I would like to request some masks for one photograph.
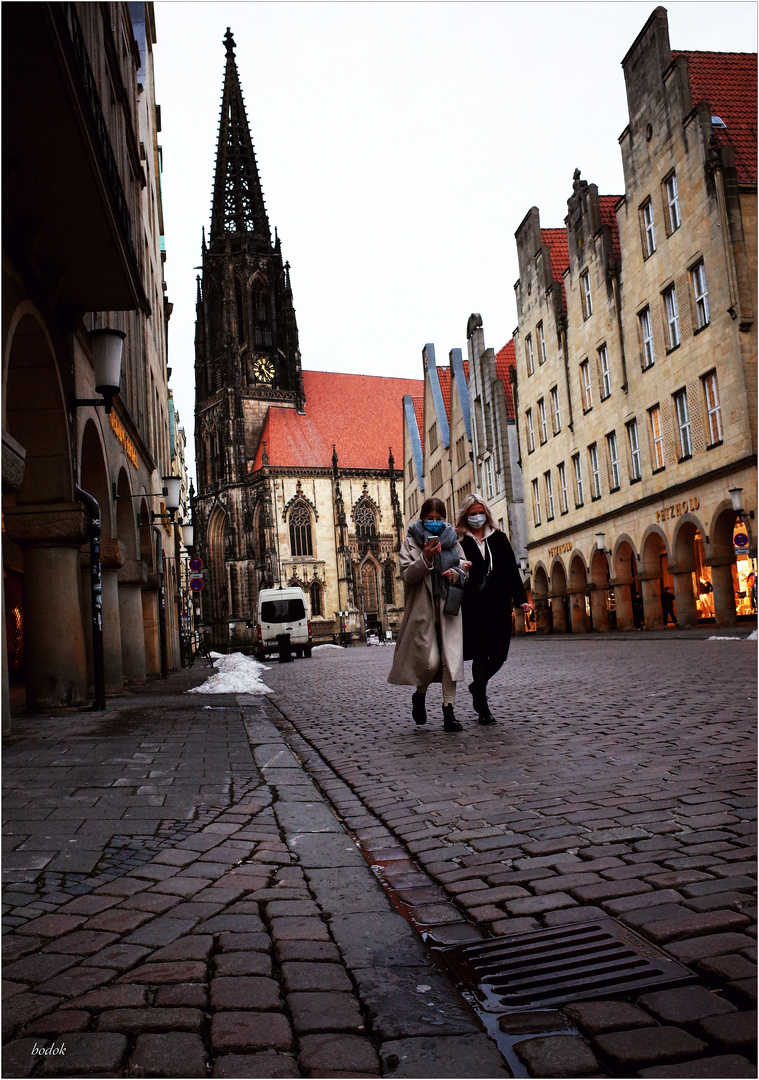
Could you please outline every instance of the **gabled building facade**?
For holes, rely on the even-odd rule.
[[[620,138],[625,178],[624,196],[603,196],[576,171],[563,236],[541,227],[534,207],[516,233],[519,256],[517,361],[521,460],[529,497],[528,544],[539,630],[575,631],[662,627],[664,588],[673,589],[677,622],[686,627],[706,618],[724,626],[752,613],[748,575],[756,569],[756,542],[752,517],[756,500],[756,125],[756,55],[677,52],[670,49],[666,10],[657,7],[623,61],[630,120]]]
[[[202,243],[202,277],[198,279],[196,335],[196,442],[198,458],[198,490],[194,505],[199,544],[208,572],[203,597],[203,618],[215,648],[252,649],[259,589],[294,583],[307,595],[314,640],[329,640],[339,633],[363,638],[367,630],[394,630],[400,622],[403,600],[397,557],[403,530],[403,466],[396,470],[393,448],[400,454],[403,434],[399,404],[404,394],[419,395],[421,381],[302,371],[290,275],[277,234],[271,234],[236,65],[233,39],[229,29],[225,37],[226,67],[217,152],[210,234]]]

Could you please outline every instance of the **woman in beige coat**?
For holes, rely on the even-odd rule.
[[[430,682],[442,679],[444,731],[462,731],[453,710],[457,682],[463,677],[463,639],[461,614],[448,614],[443,610],[449,585],[463,586],[467,579],[466,563],[462,566],[463,553],[454,530],[445,520],[446,510],[443,501],[434,498],[426,500],[421,509],[419,520],[411,525],[401,548],[400,560],[405,589],[404,615],[398,635],[394,658],[388,681],[393,684],[416,686],[412,699],[412,717],[419,726],[426,723],[425,695]]]

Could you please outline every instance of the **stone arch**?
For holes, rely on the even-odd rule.
[[[80,467],[80,486],[96,499],[100,507],[102,535],[109,536],[113,535],[111,500],[106,456],[100,430],[94,420],[88,419],[83,428],[79,455]]]
[[[380,579],[379,574],[380,568],[374,557],[368,556],[360,564],[359,569],[361,592],[361,608],[366,618],[367,626],[376,624],[382,616]]]
[[[587,569],[584,556],[581,551],[576,549],[570,554],[569,565],[569,598],[571,629],[573,633],[584,633],[588,630],[586,606],[586,591],[588,580]]]
[[[662,595],[663,588],[670,584],[671,574],[669,568],[669,548],[666,536],[660,526],[652,525],[647,527],[643,535],[640,560],[642,571],[640,575],[645,625],[647,630],[657,630],[663,628]]]
[[[87,693],[87,674],[84,633],[81,616],[80,546],[87,537],[86,518],[80,507],[74,505],[74,472],[65,401],[55,349],[42,319],[33,304],[25,302],[17,308],[10,320],[3,361],[3,428],[19,447],[11,489],[4,499],[4,541],[4,568],[16,561],[21,606],[19,622],[26,684],[26,705],[30,711],[84,704]]]
[[[228,528],[227,512],[216,502],[209,516],[206,530],[208,554],[209,578],[208,586],[209,590],[208,604],[213,628],[213,639],[220,644],[225,644],[228,638],[227,617],[230,609],[228,584],[226,566],[226,539]]]
[[[716,625],[720,627],[737,625],[737,617],[734,576],[734,567],[736,560],[733,538],[736,523],[738,516],[729,500],[723,500],[714,512],[710,526],[708,554],[707,562],[710,572],[710,582],[713,592],[714,614]]]
[[[672,542],[674,561],[672,568],[674,583],[674,615],[679,626],[688,627],[693,626],[698,618],[695,577],[697,567],[696,546],[704,540],[705,532],[702,524],[695,514],[688,512],[677,519]]]
[[[610,587],[609,558],[605,551],[600,550],[595,543],[591,551],[589,573],[591,617],[593,631],[606,632],[610,629],[609,603]]]
[[[549,593],[548,576],[545,566],[542,561],[537,563],[532,575],[532,599],[535,615],[536,633],[547,634],[552,632],[551,611],[548,598]]]
[[[129,471],[121,467],[116,484],[116,537],[123,556],[123,563],[117,574],[122,668],[124,680],[130,684],[141,685],[146,681],[145,625],[143,611],[143,590],[147,582],[148,565],[152,566],[152,551],[147,551],[148,559],[143,558],[143,551],[151,545],[147,500],[143,497],[140,502],[132,497]]]
[[[615,542],[612,555],[612,565],[615,578],[621,572],[625,574],[629,572],[630,567],[629,560],[631,555],[637,564],[638,555],[636,545],[630,536],[625,533],[620,534]]]
[[[637,553],[632,539],[626,534],[621,534],[615,544],[612,557],[616,627],[620,631],[630,631],[642,625],[643,619],[642,605],[637,576]]]
[[[567,589],[567,578],[563,561],[560,556],[556,556],[553,560],[551,565],[549,597],[550,601],[552,626],[555,633],[566,633],[569,629]]]

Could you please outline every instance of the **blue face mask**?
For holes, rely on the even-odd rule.
[[[445,527],[445,521],[441,520],[428,519],[423,522],[425,530],[432,535],[437,536],[441,534]]]

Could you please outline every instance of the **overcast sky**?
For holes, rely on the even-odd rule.
[[[604,194],[624,193],[618,137],[628,121],[621,61],[655,6],[651,3],[347,2],[191,2],[158,0],[155,57],[157,99],[162,108],[163,183],[168,293],[174,307],[169,327],[171,384],[188,440],[188,471],[194,477],[194,309],[202,226],[208,228],[225,58],[223,37],[228,24],[234,34],[239,72],[272,231],[276,225],[291,269],[303,368],[421,378],[421,348],[431,341],[442,364],[453,347],[466,348],[466,322],[472,312],[481,312],[487,346],[502,348],[517,325],[513,286],[518,276],[514,231],[532,205],[539,206],[543,227],[562,227],[575,167]],[[667,5],[672,49],[756,52],[757,8],[754,2],[674,2]]]

